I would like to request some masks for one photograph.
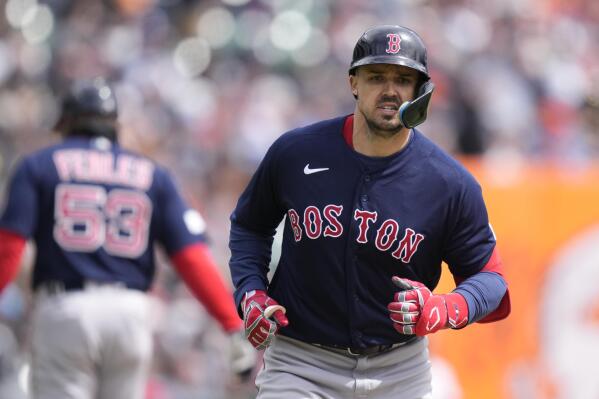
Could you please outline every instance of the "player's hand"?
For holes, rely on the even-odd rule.
[[[250,343],[258,350],[262,350],[269,346],[273,338],[281,327],[286,327],[289,323],[285,315],[286,309],[280,305],[273,299],[267,296],[265,292],[261,290],[254,290],[245,294],[242,304],[244,319],[245,334]]]
[[[231,371],[237,375],[242,382],[245,382],[252,374],[252,372],[256,364],[257,354],[253,347],[245,337],[245,333],[244,329],[231,333],[230,338],[231,352],[230,350]]]
[[[435,295],[422,283],[393,276],[392,281],[402,290],[394,294],[394,300],[388,306],[393,326],[399,333],[403,334],[423,336],[447,328],[460,328],[466,326],[468,319],[468,309],[464,298],[458,293]]]

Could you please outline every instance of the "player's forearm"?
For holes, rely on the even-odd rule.
[[[462,295],[465,299],[468,305],[468,323],[472,323],[480,320],[494,311],[498,308],[507,291],[507,284],[504,278],[500,274],[493,272],[482,271],[468,278],[460,283],[454,291]]]
[[[239,318],[233,302],[230,289],[226,286],[208,249],[205,244],[195,244],[187,247],[173,255],[171,258],[172,263],[193,294],[199,299],[206,309],[221,325],[225,331],[234,331],[240,329],[242,325],[241,319]]]
[[[229,263],[232,279],[236,290],[234,295],[236,304],[238,309],[245,292],[253,290],[267,290],[268,283],[267,279],[268,267],[271,257],[271,249],[273,240],[273,236],[266,236],[251,231],[232,221],[230,234],[229,247],[231,251],[231,258]]]
[[[26,242],[25,238],[19,235],[9,231],[0,229],[0,293],[14,279],[18,272]]]

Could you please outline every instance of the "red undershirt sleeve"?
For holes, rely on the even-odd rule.
[[[19,235],[6,230],[0,229],[0,293],[15,278],[18,272],[26,242],[26,239]]]

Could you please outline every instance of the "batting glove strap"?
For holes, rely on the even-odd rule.
[[[409,290],[397,292],[394,296],[394,301],[387,306],[395,329],[402,334],[423,336],[447,328],[460,329],[468,324],[468,307],[465,298],[458,293],[453,293],[441,295],[435,295],[426,287],[420,283],[405,280],[414,288]]]
[[[415,326],[415,334],[421,336],[433,333],[442,329],[451,328],[457,329],[465,326],[468,320],[467,305],[464,309],[460,305],[460,297],[463,304],[466,300],[459,294],[453,293],[444,295],[432,295],[426,302],[422,309],[418,321]]]
[[[449,294],[441,295],[444,297],[448,315],[448,320],[449,328],[456,329],[460,329],[464,327],[468,324],[469,312],[467,302],[465,298],[461,294],[453,292]]]
[[[286,326],[288,321],[282,310],[278,310],[273,314],[273,318],[268,318],[265,314],[269,308],[276,306],[280,306],[275,300],[267,296],[265,292],[260,290],[247,292],[242,304],[244,319],[244,323],[245,335],[248,340],[256,349],[261,350],[265,349],[270,345],[280,326]]]

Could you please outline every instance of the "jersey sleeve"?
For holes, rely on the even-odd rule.
[[[186,203],[172,178],[169,173],[161,169],[157,169],[158,176],[157,183],[159,185],[157,197],[156,212],[155,218],[158,222],[156,227],[158,240],[164,247],[167,253],[171,256],[182,249],[190,245],[206,241],[206,224],[201,214]]]
[[[448,265],[453,275],[463,277],[468,277],[480,271],[488,262],[493,252],[496,242],[494,234],[489,223],[487,210],[484,201],[481,188],[472,176],[465,172],[462,184],[456,196],[456,200],[449,212],[449,220],[443,259]]]
[[[38,215],[38,196],[35,177],[30,164],[26,159],[18,164],[10,180],[6,194],[4,209],[0,218],[0,228],[7,230],[20,235],[25,238],[31,238],[35,231],[37,225]]]
[[[285,212],[280,203],[278,194],[277,171],[278,173],[277,161],[279,154],[280,138],[270,148],[244,191],[239,198],[237,205],[231,216],[231,230],[229,244],[231,255],[229,265],[235,289],[235,301],[238,307],[245,292],[255,289],[266,290],[268,267],[271,256],[271,247],[276,229],[282,219]]]
[[[257,233],[269,235],[274,233],[284,214],[278,195],[278,170],[277,163],[280,155],[281,139],[279,139],[271,146],[253,176],[248,185],[240,197],[236,207],[231,217],[232,222]]]

